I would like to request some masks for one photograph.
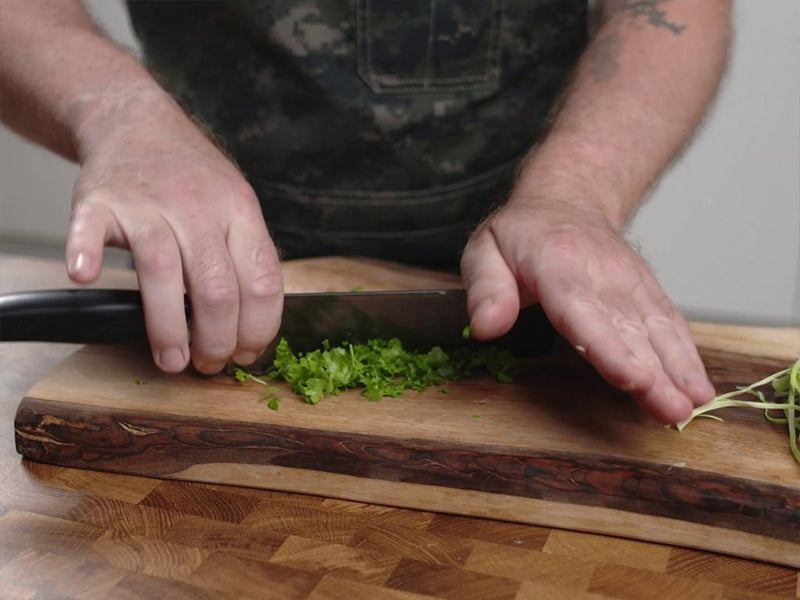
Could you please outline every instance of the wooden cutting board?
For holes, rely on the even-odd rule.
[[[703,549],[800,567],[800,469],[789,454],[786,431],[766,422],[759,411],[733,408],[720,413],[726,421],[698,420],[681,433],[651,422],[623,395],[611,389],[568,347],[559,343],[551,356],[529,360],[513,384],[500,384],[486,377],[460,382],[393,399],[371,402],[352,391],[310,407],[280,387],[284,399],[276,412],[259,401],[263,388],[222,376],[164,375],[152,365],[147,347],[84,346],[32,388],[19,405],[15,424],[17,449],[26,458],[61,465],[132,474],[275,489],[594,532]],[[376,262],[329,259],[286,264],[286,289],[292,292],[349,289],[403,289],[459,285],[453,277]],[[780,348],[757,336],[748,341],[746,328],[723,329],[696,324],[693,331],[718,392],[749,383],[786,366],[795,348],[792,338]]]

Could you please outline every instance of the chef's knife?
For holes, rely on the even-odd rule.
[[[308,351],[317,347],[326,339],[335,344],[348,340],[354,343],[364,342],[371,338],[399,338],[408,349],[426,350],[436,345],[446,348],[467,344],[461,333],[469,322],[464,289],[440,290],[308,293],[285,295],[281,328],[276,339],[286,338],[294,351]],[[24,292],[0,295],[0,341],[40,341],[78,343],[115,343],[145,341],[146,335],[141,298],[137,290],[72,289]],[[494,343],[522,357],[549,353],[555,333],[539,306],[531,306],[522,311],[513,329]],[[185,303],[187,320],[191,313],[188,299]]]

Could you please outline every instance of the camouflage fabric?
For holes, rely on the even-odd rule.
[[[222,146],[235,158],[260,198],[270,231],[286,258],[326,254],[373,256],[441,268],[455,268],[471,228],[509,193],[517,163],[537,138],[551,106],[586,41],[586,3],[555,0],[234,0],[226,2],[170,2],[136,0],[129,3],[132,23],[143,47],[147,64],[190,113],[209,125]]]

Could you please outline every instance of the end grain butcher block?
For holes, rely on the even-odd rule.
[[[283,399],[277,412],[259,401],[263,388],[224,376],[165,375],[153,367],[147,347],[86,345],[32,388],[19,406],[15,423],[17,447],[22,456],[49,463],[122,473],[258,487],[617,535],[714,551],[800,567],[800,470],[788,451],[786,431],[766,422],[759,411],[731,408],[722,413],[726,421],[698,420],[681,433],[649,421],[626,397],[609,388],[577,355],[565,347],[526,363],[515,383],[503,384],[484,377],[446,385],[447,393],[437,388],[371,403],[354,391],[307,406],[281,387]],[[459,282],[449,277],[372,262],[333,260],[286,264],[288,291],[348,289],[356,285],[374,289],[455,286]],[[699,325],[692,330],[700,343],[727,338],[729,349],[700,348],[718,391],[727,391],[787,366],[789,356],[798,351],[792,340],[774,352],[753,353],[760,340],[748,345],[745,327],[733,335],[714,336],[714,327]]]

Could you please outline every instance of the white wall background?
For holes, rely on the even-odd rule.
[[[692,145],[664,177],[631,224],[628,237],[638,245],[673,299],[692,318],[741,323],[779,325],[800,324],[800,3],[796,0],[739,0],[735,2],[735,37],[730,66],[717,101]],[[0,247],[31,248],[62,248],[69,217],[70,198],[77,167],[24,141],[4,129],[0,131],[0,243]],[[136,48],[121,0],[85,0],[85,4],[107,32],[123,46]]]
[[[630,229],[631,238],[637,241],[670,295],[691,317],[768,324],[800,324],[800,3],[796,0],[735,0],[735,37],[729,69],[716,103],[689,150],[671,169],[635,218]]]

